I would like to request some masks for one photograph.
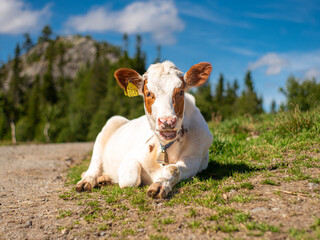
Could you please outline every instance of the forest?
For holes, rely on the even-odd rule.
[[[113,75],[114,71],[121,67],[131,68],[142,74],[146,71],[146,53],[142,51],[142,41],[141,36],[137,35],[135,41],[135,52],[131,55],[128,50],[128,44],[129,38],[127,34],[123,34],[123,46],[118,47],[106,42],[96,42],[89,36],[75,36],[67,41],[65,37],[54,35],[49,25],[45,26],[35,44],[29,34],[24,34],[24,42],[16,45],[13,58],[0,65],[0,142],[11,143],[31,141],[36,142],[58,142],[93,141],[107,119],[114,115],[121,115],[130,119],[135,118],[144,114],[143,106],[141,97],[131,98],[125,97],[123,91],[117,84]],[[238,79],[231,82],[225,80],[223,74],[219,75],[218,83],[214,86],[209,82],[196,90],[191,90],[196,98],[197,105],[207,121],[221,121],[243,115],[256,115],[264,112],[262,97],[256,93],[250,70],[244,74],[244,89],[239,89]],[[299,79],[293,76],[288,76],[285,88],[278,89],[286,98],[286,102],[277,108],[274,100],[271,107],[271,112],[292,110],[297,106],[303,111],[307,111],[317,106],[320,99],[320,84],[314,79]],[[74,50],[74,40],[93,45],[89,50],[94,53],[91,58],[79,63],[72,62],[72,56],[77,56]],[[33,71],[33,75],[26,74],[26,69],[31,66],[44,66],[40,72]],[[158,55],[154,63],[161,61],[160,46],[157,46]],[[77,69],[72,73],[68,73],[68,69]],[[66,66],[71,66],[66,70]]]

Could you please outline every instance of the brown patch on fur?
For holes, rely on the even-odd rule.
[[[151,153],[153,150],[155,146],[154,143],[153,145],[149,145],[149,152]]]
[[[166,169],[170,172],[171,175],[175,177],[179,175],[179,170],[176,166],[172,165],[168,165]]]
[[[146,85],[147,85],[148,80],[146,79],[144,83],[143,92],[144,95],[145,105],[147,111],[150,115],[152,112],[152,107],[151,109],[153,102],[154,104],[155,98],[155,97],[153,93],[149,91]]]
[[[177,139],[177,141],[181,144],[183,142],[182,139],[185,133],[187,133],[188,130],[186,128],[185,130],[182,124],[180,131],[178,132],[179,136]]]
[[[210,75],[212,70],[212,68],[211,64],[206,62],[202,62],[191,67],[187,73],[186,72],[184,79],[188,86],[190,86],[195,87],[203,85],[206,82]]]
[[[135,70],[124,68],[119,68],[114,74],[115,77],[120,87],[124,89],[125,90],[129,82],[133,83],[138,89],[139,89],[142,83],[142,78]]]
[[[172,98],[173,102],[173,106],[177,117],[180,118],[184,117],[183,116],[184,108],[184,93],[185,85],[183,82],[182,86],[174,89]]]

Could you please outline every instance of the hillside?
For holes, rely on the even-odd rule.
[[[20,77],[24,77],[28,79],[28,84],[31,85],[37,76],[43,77],[47,71],[51,60],[52,60],[52,75],[55,81],[60,77],[62,77],[74,79],[81,67],[82,67],[86,64],[90,66],[93,64],[98,54],[100,59],[104,58],[109,59],[111,63],[118,61],[120,56],[120,48],[111,45],[105,42],[101,43],[98,42],[89,37],[77,36],[62,36],[55,40],[39,43],[33,47],[27,52],[20,56],[21,66]],[[9,90],[10,80],[13,74],[12,69],[13,62],[11,61],[6,65],[4,70],[7,74],[3,86],[5,91]]]

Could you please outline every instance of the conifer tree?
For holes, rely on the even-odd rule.
[[[275,100],[272,100],[271,104],[271,108],[270,112],[272,113],[276,113],[276,104]]]
[[[21,45],[17,44],[15,50],[15,55],[12,66],[12,75],[9,86],[8,99],[7,103],[10,109],[8,113],[9,115],[11,130],[12,141],[14,145],[16,142],[15,122],[18,120],[19,115],[22,111],[24,97],[23,94],[23,90],[24,84],[23,79],[20,75],[21,71],[21,62],[20,57],[21,51],[20,46]]]
[[[38,74],[32,86],[32,88],[28,99],[28,103],[27,116],[29,118],[33,132],[35,130],[36,126],[40,119],[40,104],[41,100],[40,93],[40,78]]]
[[[24,39],[25,39],[23,44],[22,47],[25,52],[28,52],[34,45],[31,38],[29,33],[26,33],[23,35]]]
[[[145,67],[145,61],[146,59],[145,54],[146,53],[142,52],[141,47],[142,40],[140,35],[137,35],[136,38],[136,51],[135,56],[133,60],[133,67],[140,75],[144,74],[146,70]]]
[[[196,99],[196,104],[199,109],[200,109],[202,114],[207,121],[211,120],[212,116],[213,108],[213,97],[211,91],[211,85],[209,81],[204,84],[205,85],[200,86],[194,94],[194,95]]]
[[[156,51],[157,49],[157,56],[155,60],[154,59],[154,63],[160,63],[161,61],[161,47],[162,46],[158,45]]]
[[[129,34],[125,33],[123,35],[123,56],[120,61],[121,61],[126,65],[130,64],[129,63],[129,40],[128,35]]]
[[[251,91],[251,94],[254,90],[253,89],[253,83],[251,75],[251,72],[249,71],[247,71],[245,78],[245,84],[246,90],[249,94]]]
[[[44,74],[43,79],[42,90],[42,94],[45,100],[51,105],[56,103],[58,99],[57,98],[57,93],[56,88],[53,77],[52,72],[52,63],[49,63],[49,65],[46,73]]]
[[[216,113],[214,114],[221,116],[221,115],[224,117],[224,96],[224,77],[221,73],[219,76],[218,82],[215,88],[215,91],[213,99],[213,111]]]
[[[256,93],[254,89],[253,82],[250,71],[248,71],[245,76],[244,83],[245,81],[245,87],[241,95],[238,99],[236,103],[236,109],[237,115],[249,114],[253,115],[255,114],[262,113],[263,112],[262,105],[262,98],[259,98]]]
[[[47,42],[51,40],[51,36],[53,32],[52,31],[51,27],[48,25],[47,25],[42,29],[42,33],[40,37],[39,35],[38,42],[38,43],[45,42]]]
[[[224,78],[222,74],[220,74],[219,77],[217,87],[216,85],[215,98],[216,104],[219,105],[223,104],[224,92]]]

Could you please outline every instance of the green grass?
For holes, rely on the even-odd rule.
[[[159,235],[150,235],[149,238],[151,240],[169,240],[169,238],[165,236]]]
[[[231,238],[233,233],[240,232],[249,238],[256,236],[262,238],[267,231],[273,234],[280,233],[295,239],[304,239],[307,234],[314,233],[315,239],[320,231],[320,223],[319,216],[315,217],[314,224],[306,229],[287,229],[254,219],[245,208],[256,201],[269,201],[254,194],[261,187],[270,188],[275,197],[287,197],[273,187],[280,189],[283,183],[295,181],[306,181],[320,183],[320,177],[308,174],[308,169],[319,168],[319,155],[314,155],[319,153],[320,117],[319,111],[302,113],[296,110],[291,112],[285,112],[273,115],[267,114],[252,117],[247,116],[220,123],[209,123],[214,139],[209,151],[209,164],[207,169],[192,179],[179,182],[174,188],[166,200],[159,201],[151,199],[146,196],[147,186],[121,189],[116,185],[106,186],[100,189],[96,189],[91,193],[76,193],[73,189],[61,194],[60,198],[66,201],[74,201],[85,209],[80,214],[89,225],[99,221],[98,229],[109,231],[111,237],[115,230],[108,225],[103,225],[103,221],[111,221],[117,226],[122,226],[116,235],[123,238],[140,235],[136,230],[142,227],[147,230],[150,225],[154,232],[146,234],[151,239],[168,239],[167,228],[172,227],[185,231],[198,232],[202,229],[213,234],[219,233],[230,234]],[[71,169],[68,174],[68,185],[74,186],[76,182],[80,180],[81,173],[87,169],[90,160],[88,159],[81,164]],[[176,208],[181,209],[182,220],[174,215],[170,214]],[[140,219],[132,220],[132,213]],[[258,181],[252,181],[259,176]],[[62,212],[59,216],[65,216]]]
[[[162,219],[161,218],[161,223],[165,225],[174,223],[176,221],[170,217]]]
[[[64,217],[71,216],[72,212],[73,211],[67,210],[59,210],[58,212],[59,216],[58,214],[57,219],[66,218]]]
[[[269,185],[278,186],[281,184],[271,179],[264,179],[262,182],[262,184]]]

